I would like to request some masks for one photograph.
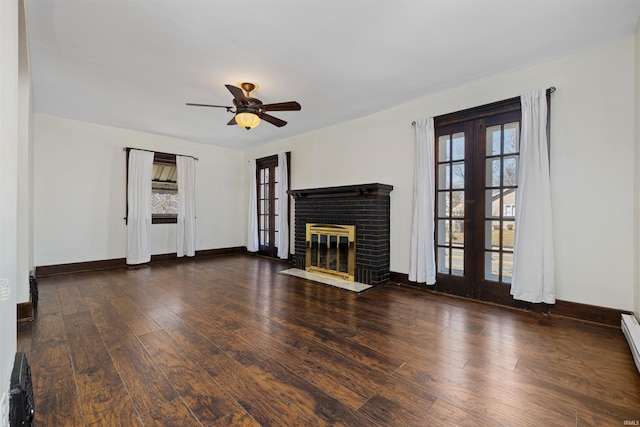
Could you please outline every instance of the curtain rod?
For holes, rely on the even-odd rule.
[[[556,91],[556,87],[554,86],[552,86],[547,89],[546,90],[546,94],[548,95],[552,94]],[[417,122],[416,121],[412,121],[411,124],[413,126],[415,126]]]
[[[124,147],[123,150],[124,151],[128,152],[130,150],[135,149],[133,150],[145,151],[149,152],[162,154],[167,155],[179,155],[185,157],[190,157],[197,161],[199,160],[198,158],[194,156],[177,154],[170,153],[158,152],[150,150],[137,148],[131,147]]]

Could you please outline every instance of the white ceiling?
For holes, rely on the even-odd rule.
[[[258,0],[25,0],[36,112],[83,121],[177,137],[198,142],[243,149],[371,114],[490,74],[519,67],[632,35],[640,13],[640,0]],[[252,94],[266,103],[296,100],[303,106],[300,112],[276,112],[272,114],[290,123],[279,129],[265,122],[250,131],[226,124],[233,116],[223,109],[184,106],[186,102],[231,105],[232,97],[223,84],[236,84],[242,81],[256,82],[261,87]]]

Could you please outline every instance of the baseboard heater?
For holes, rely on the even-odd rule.
[[[639,373],[640,371],[640,325],[638,321],[634,315],[622,314],[621,325],[621,329],[627,340],[631,350],[632,355]]]
[[[10,427],[16,427],[20,426],[31,427],[34,419],[34,400],[31,373],[26,356],[23,352],[17,352],[15,358],[10,383],[9,400],[10,398],[9,411],[9,417]]]

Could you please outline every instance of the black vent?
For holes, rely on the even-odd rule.
[[[37,307],[39,295],[38,294],[38,289],[37,280],[35,276],[31,275],[29,279],[30,287],[31,300],[33,309],[36,309]]]
[[[10,408],[9,419],[11,427],[32,426],[34,415],[34,400],[31,373],[26,356],[21,352],[16,353],[12,374],[11,376],[9,397],[10,401]]]

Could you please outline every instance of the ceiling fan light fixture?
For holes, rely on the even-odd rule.
[[[253,128],[259,125],[261,120],[256,114],[249,112],[241,112],[236,114],[235,119],[237,124],[241,126],[248,130]]]

